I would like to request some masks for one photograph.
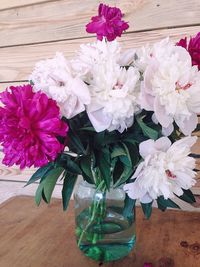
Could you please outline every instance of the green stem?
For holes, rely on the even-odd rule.
[[[91,216],[87,224],[83,230],[82,231],[78,241],[78,246],[80,246],[83,239],[87,233],[87,231],[93,223],[95,223],[97,220],[98,218],[99,222],[97,223],[101,223],[105,217],[106,203],[105,204],[106,187],[104,181],[101,181],[101,182],[97,187],[95,191],[92,203],[90,209],[91,207]],[[97,197],[97,193],[103,194],[102,195],[102,197]],[[94,238],[93,242],[96,243],[96,238]]]

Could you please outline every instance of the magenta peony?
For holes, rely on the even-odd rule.
[[[0,98],[4,106],[0,108],[0,121],[1,125],[0,132],[0,142],[3,147],[3,151],[5,155],[3,162],[6,166],[11,166],[15,164],[20,166],[21,169],[32,166],[36,167],[40,167],[56,159],[57,155],[63,150],[63,146],[57,139],[58,136],[66,136],[69,126],[60,119],[60,111],[55,101],[48,98],[45,94],[40,92],[34,93],[31,85],[11,87],[4,92],[0,94]]]
[[[179,46],[181,46],[185,48],[189,53],[191,57],[192,61],[192,65],[197,65],[199,70],[200,70],[200,31],[195,37],[191,37],[189,41],[189,43],[186,37],[185,38],[180,40],[177,44]]]
[[[98,16],[95,16],[91,18],[92,21],[88,24],[86,26],[86,31],[89,33],[96,33],[97,35],[97,39],[102,41],[103,37],[106,37],[108,41],[112,41],[117,38],[115,37],[120,37],[123,32],[124,31],[128,29],[129,27],[128,23],[123,21],[122,19],[123,15],[120,9],[115,7],[110,7],[101,3],[99,6],[98,12]]]

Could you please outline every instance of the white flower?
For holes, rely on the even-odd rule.
[[[136,50],[136,58],[134,61],[134,65],[142,72],[144,72],[147,66],[148,66],[152,59],[160,60],[163,61],[171,56],[171,54],[174,48],[174,43],[169,40],[169,38],[166,38],[162,40],[158,42],[157,42],[151,46],[148,44]]]
[[[133,124],[134,113],[139,111],[137,100],[139,89],[138,83],[139,79],[139,73],[135,67],[131,67],[127,70],[119,65],[122,64],[128,65],[134,52],[133,50],[121,54],[121,49],[117,41],[111,42],[106,42],[103,40],[102,42],[98,41],[94,43],[81,46],[81,50],[79,54],[79,58],[72,63],[75,71],[80,73],[89,84],[89,87],[92,98],[91,103],[87,107],[87,111],[89,118],[95,129],[98,132],[108,129],[110,131],[117,130],[122,132]]]
[[[148,111],[154,111],[155,118],[163,127],[165,133],[170,134],[173,130],[173,124],[174,120],[182,132],[186,135],[190,135],[193,130],[195,129],[198,122],[196,114],[200,112],[200,73],[196,66],[192,66],[190,54],[183,48],[175,46],[169,41],[163,41],[161,45],[157,45],[157,50],[154,51],[152,55],[148,60],[144,72],[144,80],[141,84],[140,104],[142,108]]]
[[[116,62],[121,59],[120,58],[120,53],[121,49],[117,41],[116,40],[112,42],[108,42],[104,39],[101,41],[97,41],[93,43],[84,44],[80,45],[80,51],[77,52],[78,56],[77,58],[72,60],[71,62],[74,72],[77,76],[84,77],[84,80],[88,81],[89,83],[91,78],[92,80],[92,71],[94,66],[99,64],[106,64],[107,60],[112,60]]]
[[[87,112],[91,122],[97,132],[107,129],[110,131],[117,130],[120,132],[122,132],[133,124],[133,119],[134,115],[139,109],[137,103],[137,90],[136,85],[139,79],[139,74],[135,68],[131,67],[127,70],[116,65],[113,69],[106,64],[97,66],[96,72],[94,68],[94,76],[92,81],[90,87],[92,98],[91,104],[87,108]]]
[[[85,110],[85,105],[89,104],[91,100],[89,90],[87,86],[80,78],[73,75],[71,67],[68,61],[64,57],[61,53],[57,53],[54,58],[38,62],[35,67],[34,71],[30,77],[34,84],[34,91],[42,91],[47,94],[47,96],[55,100],[60,108],[61,110],[61,114],[67,118],[71,118]]]
[[[125,184],[124,189],[132,199],[140,199],[141,202],[146,203],[150,202],[160,196],[164,196],[165,199],[172,198],[176,195],[181,196],[183,193],[183,189],[187,190],[193,186],[196,182],[194,178],[196,174],[193,170],[195,167],[195,159],[188,156],[191,152],[191,148],[196,141],[198,137],[186,137],[176,142],[171,145],[171,141],[166,136],[154,141],[150,139],[141,143],[139,147],[140,153],[144,161],[139,164],[132,178],[136,179],[133,183]]]

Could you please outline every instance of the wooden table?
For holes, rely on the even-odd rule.
[[[39,208],[35,206],[33,198],[20,196],[11,199],[4,203],[0,207],[0,267],[98,267],[98,265],[112,267],[143,267],[144,262],[152,262],[154,267],[170,267],[174,266],[179,267],[200,267],[200,213],[184,212],[171,210],[163,213],[155,208],[149,221],[145,220],[139,207],[137,210],[137,243],[136,247],[130,255],[121,261],[105,264],[97,263],[85,257],[77,248],[74,236],[74,224],[73,203],[71,203],[68,212],[62,212],[61,201],[54,199],[50,206],[42,205]]]

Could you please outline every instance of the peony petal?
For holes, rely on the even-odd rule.
[[[142,170],[144,166],[144,162],[141,162],[138,166],[135,172],[131,178],[132,179],[137,178],[140,173]]]
[[[196,114],[195,113],[191,113],[193,114],[187,119],[183,120],[183,121],[177,118],[175,118],[175,121],[177,125],[178,125],[181,131],[184,135],[191,135],[192,131],[194,131],[197,126],[198,122],[198,118]]]
[[[148,93],[145,87],[144,86],[144,82],[141,82],[141,89],[139,97],[139,103],[142,109],[144,109],[148,111],[153,111],[154,109],[154,101],[155,97]]]
[[[155,147],[155,143],[154,140],[148,139],[150,140],[145,141],[141,143],[140,143],[139,147],[139,151],[140,155],[144,158],[143,159],[149,155],[155,152],[156,151]]]
[[[75,95],[79,98],[82,103],[86,105],[90,104],[91,100],[91,98],[88,87],[81,79],[77,78],[76,78],[72,80],[71,84],[71,88],[70,88]]]
[[[110,118],[104,114],[103,109],[103,108],[91,111],[90,112],[90,108],[88,105],[87,113],[90,120],[93,126],[97,132],[100,132],[105,130],[108,129],[111,123],[111,118]]]
[[[170,116],[166,114],[165,107],[161,105],[158,97],[155,98],[154,107],[155,115],[158,121],[162,126],[166,128],[170,126],[173,122],[173,118]]]
[[[162,127],[162,133],[164,136],[168,136],[171,135],[174,130],[174,128],[173,124],[170,124],[169,126],[165,128],[166,127]]]
[[[171,144],[171,142],[169,138],[165,137],[163,137],[159,138],[159,139],[155,141],[155,145],[154,146],[157,150],[165,152],[170,148]]]
[[[118,62],[121,66],[127,66],[131,64],[134,60],[135,54],[136,54],[136,50],[134,49],[129,49],[127,50],[121,54],[120,58]]]

